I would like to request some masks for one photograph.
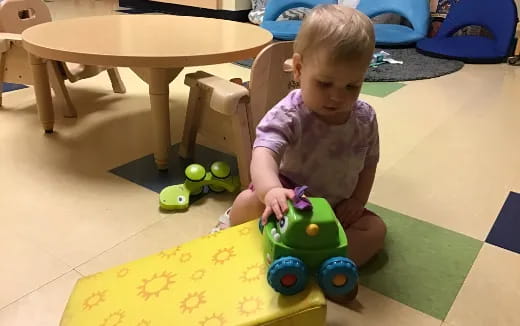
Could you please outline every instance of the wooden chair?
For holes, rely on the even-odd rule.
[[[51,15],[49,10],[42,0],[3,0],[0,4],[0,105],[1,107],[2,84],[4,82],[33,85],[34,83],[27,53],[22,45],[21,33],[26,29],[35,25],[52,21]],[[56,106],[62,108],[65,117],[76,117],[77,113],[71,100],[64,82],[66,80],[73,82],[94,76],[105,70],[108,72],[114,92],[119,93],[125,93],[126,89],[121,79],[117,68],[109,68],[52,61],[48,61],[48,65],[50,82],[58,102]]]
[[[283,98],[294,86],[291,73],[283,63],[293,55],[293,42],[277,42],[266,47],[259,54],[252,65],[249,85],[246,86],[229,81],[202,71],[185,75],[185,83],[190,89],[187,112],[182,140],[179,153],[183,158],[191,158],[196,140],[198,135],[208,137],[215,143],[236,155],[241,183],[242,187],[247,187],[250,182],[249,168],[250,164],[252,147],[255,137],[255,128],[267,111]]]

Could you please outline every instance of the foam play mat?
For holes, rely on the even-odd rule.
[[[213,234],[129,263],[80,279],[77,283],[70,297],[61,321],[61,326],[100,325],[104,326],[127,325],[152,326],[161,325],[194,325],[209,326],[232,325],[304,325],[315,326],[324,325],[326,313],[326,301],[318,286],[313,282],[302,292],[293,296],[282,296],[275,292],[266,281],[266,268],[257,220]]]
[[[387,225],[387,235],[384,250],[370,262],[360,270],[360,284],[443,321],[448,313],[458,293],[484,242],[449,230],[369,203],[368,208],[381,216]]]

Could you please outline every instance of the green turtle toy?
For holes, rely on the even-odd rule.
[[[184,183],[165,187],[160,193],[159,197],[160,207],[166,210],[181,210],[189,208],[190,196],[200,195],[203,191],[205,186],[208,186],[211,191],[216,192],[224,192],[222,191],[234,192],[238,190],[240,186],[240,182],[238,176],[231,176],[231,169],[227,163],[220,161],[215,161],[210,166],[209,172],[201,164],[190,164],[185,170],[186,179]]]

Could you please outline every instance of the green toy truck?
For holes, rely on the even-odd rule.
[[[358,274],[356,264],[346,257],[347,251],[347,237],[333,210],[327,201],[322,198],[305,198],[310,209],[299,209],[297,204],[289,201],[289,209],[282,219],[278,220],[272,215],[266,224],[259,223],[260,230],[263,235],[263,240],[266,260],[269,265],[267,280],[271,287],[278,292],[285,295],[294,295],[305,289],[310,275],[314,275],[318,283],[326,295],[330,297],[338,297],[350,293],[357,284]]]

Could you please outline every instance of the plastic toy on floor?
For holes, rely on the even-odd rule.
[[[167,210],[180,210],[188,208],[190,201],[190,196],[201,195],[206,185],[212,192],[224,192],[222,191],[234,192],[238,190],[240,186],[240,179],[236,176],[231,176],[230,168],[228,164],[224,162],[218,161],[211,164],[209,172],[201,164],[190,164],[185,170],[186,179],[184,183],[166,187],[160,192],[159,199],[161,208]]]
[[[379,52],[374,53],[370,64],[370,67],[376,67],[380,65],[388,63],[393,64],[403,64],[403,61],[399,61],[394,59],[390,57],[390,53],[383,51],[377,51]]]
[[[294,295],[305,289],[310,275],[315,275],[319,285],[327,296],[332,297],[346,296],[356,289],[358,274],[356,264],[346,257],[348,244],[346,235],[333,210],[327,201],[323,198],[315,198],[305,197],[303,193],[307,187],[295,188],[296,198],[289,202],[289,208],[285,216],[277,221],[273,215],[264,226],[260,221],[259,227],[263,237],[265,257],[269,267],[267,274],[267,279],[272,288],[283,295]]]

